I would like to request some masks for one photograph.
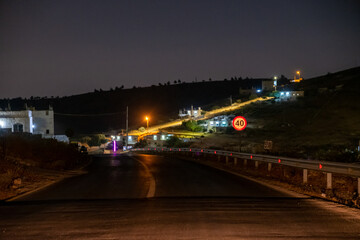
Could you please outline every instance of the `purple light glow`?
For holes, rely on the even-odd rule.
[[[114,139],[113,144],[113,151],[116,152],[116,141]]]

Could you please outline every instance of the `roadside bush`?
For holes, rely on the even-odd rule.
[[[164,145],[167,147],[173,147],[182,148],[186,148],[190,146],[192,144],[189,142],[184,142],[178,138],[174,136],[172,136],[167,140],[166,140]]]
[[[51,169],[68,169],[72,168],[84,160],[85,156],[81,155],[77,150],[68,144],[52,139],[44,139],[34,136],[10,135],[9,136],[3,137],[1,142],[3,142],[5,147],[5,152],[4,157],[1,158],[1,161],[6,162],[11,160],[13,162],[20,165],[25,165]]]
[[[135,143],[134,148],[142,148],[147,146],[147,141],[144,139],[140,140],[139,142]]]

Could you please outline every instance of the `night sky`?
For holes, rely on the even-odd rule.
[[[123,85],[127,88],[163,83],[180,79],[185,82],[200,81],[204,79],[222,79],[236,76],[257,78],[283,74],[291,79],[295,70],[300,70],[305,78],[342,70],[360,65],[360,1],[332,0],[303,1],[305,0],[281,1],[262,0],[237,1],[176,1],[166,0],[162,1],[46,0],[1,0],[0,5],[0,98],[40,96],[62,96],[90,92],[101,88],[105,90]]]

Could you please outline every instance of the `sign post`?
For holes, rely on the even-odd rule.
[[[234,129],[238,131],[240,131],[244,130],[247,124],[247,122],[245,118],[241,116],[238,116],[234,118],[232,124]]]

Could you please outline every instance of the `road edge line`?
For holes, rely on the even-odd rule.
[[[144,167],[145,171],[149,177],[150,181],[148,192],[146,196],[146,198],[153,198],[155,196],[156,186],[156,182],[154,177],[147,165],[133,156],[129,156],[138,162]]]

